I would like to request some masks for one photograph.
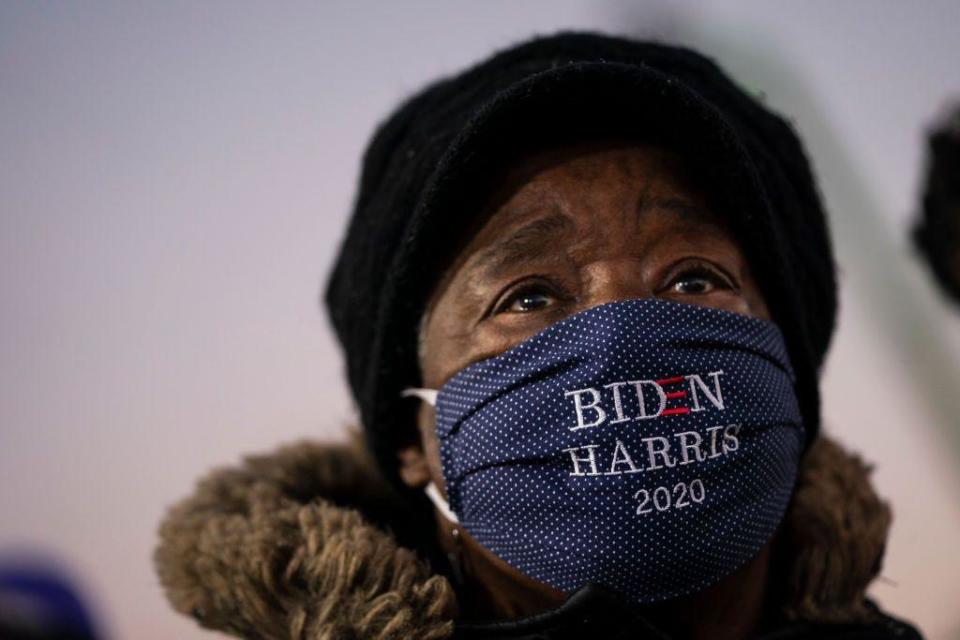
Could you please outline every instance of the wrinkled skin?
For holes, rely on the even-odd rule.
[[[565,317],[606,302],[651,296],[769,319],[768,309],[738,244],[676,155],[654,147],[606,143],[562,147],[526,156],[512,164],[487,206],[478,231],[465,244],[431,295],[421,328],[420,359],[423,386],[436,389],[466,365],[501,353]],[[651,608],[650,617],[678,637],[747,638],[760,621],[770,556],[769,544],[751,563],[704,592]],[[467,586],[461,600],[463,617],[514,619],[560,605],[565,595],[518,572],[461,532],[438,514],[440,544],[459,556]],[[424,403],[417,416],[419,438],[398,450],[402,478],[409,486],[421,488],[431,481],[444,490],[433,410]]]

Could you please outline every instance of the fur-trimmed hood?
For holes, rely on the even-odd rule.
[[[341,638],[418,638],[435,640],[451,637],[458,609],[453,586],[412,551],[399,545],[390,524],[402,522],[401,501],[380,477],[356,439],[351,444],[296,443],[269,454],[249,457],[238,467],[216,470],[200,481],[194,494],[170,509],[162,522],[155,560],[160,580],[173,607],[205,626],[248,638],[314,640]],[[783,613],[788,619],[836,623],[865,621],[873,615],[865,600],[865,590],[879,570],[891,517],[889,506],[877,496],[869,480],[869,466],[831,440],[820,436],[803,460],[794,497],[784,521],[784,541],[790,548]]]

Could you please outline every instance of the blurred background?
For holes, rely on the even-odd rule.
[[[639,2],[544,0],[525,2],[353,2],[115,2],[81,3],[5,2],[0,5],[0,533],[0,558],[38,557],[71,578],[104,637],[150,639],[211,637],[167,608],[151,566],[156,527],[165,507],[189,492],[196,478],[210,468],[299,437],[340,439],[354,415],[341,374],[341,359],[318,298],[348,216],[362,151],[374,127],[397,102],[424,83],[530,35],[569,27],[652,37],[700,48],[796,123],[814,160],[832,217],[842,288],[840,325],[824,376],[826,430],[876,464],[875,484],[894,506],[895,520],[882,576],[871,592],[889,611],[915,621],[931,639],[960,637],[960,308],[945,300],[911,247],[908,232],[919,206],[926,127],[960,91],[960,2]]]

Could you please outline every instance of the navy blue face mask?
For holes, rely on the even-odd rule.
[[[794,377],[780,330],[770,322],[721,310],[648,298],[603,304],[564,319],[500,355],[466,366],[435,392],[436,428],[450,509],[446,513],[488,550],[530,577],[570,594],[591,581],[612,588],[643,604],[703,590],[745,564],[768,542],[781,520],[793,488],[805,436],[793,387]],[[415,389],[404,393],[433,400],[431,390]],[[434,487],[431,497],[445,509]]]

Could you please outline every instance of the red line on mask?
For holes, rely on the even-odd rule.
[[[678,383],[684,380],[684,376],[675,376],[658,380],[654,381],[661,386]]]
[[[690,409],[686,407],[680,407],[678,408],[672,408],[663,410],[661,414],[663,416],[677,415],[682,414],[686,414],[690,412]]]

